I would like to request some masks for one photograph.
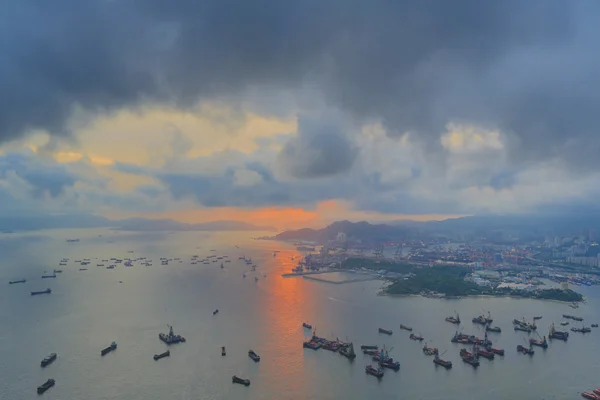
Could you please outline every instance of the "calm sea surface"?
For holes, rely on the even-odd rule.
[[[542,315],[538,330],[543,335],[552,321],[560,322],[562,313],[581,315],[587,325],[600,321],[600,288],[578,287],[589,301],[576,311],[563,304],[530,300],[483,298],[447,301],[416,297],[396,298],[376,296],[382,282],[366,282],[337,285],[279,276],[296,265],[290,257],[299,255],[295,248],[281,243],[251,240],[262,233],[145,233],[102,230],[56,230],[19,234],[0,234],[0,400],[37,399],[36,386],[53,377],[57,385],[42,396],[46,400],[170,399],[379,399],[577,399],[581,391],[600,387],[600,330],[587,335],[572,333],[568,342],[553,341],[547,350],[538,349],[532,358],[516,353],[516,345],[523,344],[527,334],[513,332],[511,319]],[[353,363],[333,352],[303,350],[301,341],[311,333],[301,327],[303,320],[316,326],[318,335],[365,344],[385,344],[402,364],[399,373],[388,370],[381,381],[364,373],[369,358],[360,354]],[[464,321],[461,331],[484,336],[482,331],[469,320],[488,309],[503,333],[490,335],[495,347],[506,349],[506,356],[490,361],[483,358],[477,370],[461,362],[458,353],[461,346],[449,342],[456,328],[443,320],[457,310]],[[412,326],[432,345],[446,352],[442,358],[453,361],[454,369],[435,368],[430,357],[422,355],[422,344],[409,340],[407,332],[399,330],[400,323]],[[151,356],[168,348],[158,338],[158,333],[167,331],[167,323],[187,339],[187,343],[170,346],[171,357],[155,362]],[[95,264],[112,257],[123,258],[146,257],[154,261],[151,267],[139,265],[108,270]],[[201,258],[214,254],[232,259],[221,270],[218,263],[191,265],[190,260],[195,253]],[[71,260],[56,279],[39,279],[43,272],[55,269],[63,256]],[[57,352],[58,360],[43,370],[38,362],[50,352]],[[252,379],[250,388],[230,383],[233,374]],[[103,358],[99,352],[115,340],[119,349]],[[255,273],[237,257],[251,257],[258,266]],[[72,261],[90,257],[91,262],[86,271]],[[30,296],[30,291],[52,288],[52,295]],[[251,348],[263,358],[256,364],[246,354]],[[159,257],[182,258],[165,266],[160,265]],[[378,335],[377,327],[395,330],[393,336]],[[26,284],[7,285],[9,280],[27,278]],[[227,346],[227,357],[221,357],[220,346]],[[80,243],[66,243],[66,238],[80,238]]]

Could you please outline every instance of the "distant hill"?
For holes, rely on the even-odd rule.
[[[189,224],[167,219],[157,219],[135,218],[119,220],[110,220],[106,218],[89,214],[49,214],[47,215],[9,216],[0,216],[0,226],[3,231],[23,231],[43,229],[84,228],[114,228],[120,230],[155,231],[276,231],[276,228],[260,226],[238,221],[215,221],[197,224]]]
[[[405,227],[382,224],[372,224],[364,221],[360,222],[338,221],[322,229],[305,229],[285,231],[275,236],[273,239],[280,240],[301,240],[318,242],[323,243],[329,240],[334,240],[339,232],[344,232],[349,240],[358,240],[367,243],[380,242],[405,239],[410,235],[411,230]]]

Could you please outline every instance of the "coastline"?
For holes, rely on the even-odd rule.
[[[564,304],[582,303],[586,301],[585,297],[580,301],[565,301],[553,299],[544,299],[533,297],[527,297],[511,295],[490,295],[486,294],[472,295],[456,296],[446,297],[448,296],[441,297],[427,296],[420,294],[392,294],[388,293],[384,290],[382,290],[377,293],[377,296],[381,296],[397,298],[408,297],[416,297],[431,298],[441,300],[456,300],[472,298],[501,298],[522,299],[553,302]]]

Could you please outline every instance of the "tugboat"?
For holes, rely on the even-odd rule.
[[[241,384],[245,386],[249,386],[250,384],[250,380],[241,378],[234,375],[232,378],[232,382],[235,383]]]
[[[37,392],[38,394],[42,394],[55,385],[55,380],[53,379],[48,379],[45,383],[37,387]]]
[[[551,339],[556,339],[566,341],[568,340],[569,333],[567,332],[561,331],[557,331],[554,326],[554,324],[552,324],[550,328],[548,337]]]
[[[445,321],[455,324],[457,324],[457,325],[461,323],[461,321],[458,313],[456,313],[456,316],[450,316],[445,318]]]
[[[535,353],[531,346],[528,348],[521,345],[518,345],[517,347],[517,351],[523,354],[533,356]]]
[[[378,329],[379,333],[387,334],[388,335],[392,335],[393,332],[390,330],[385,329],[381,328]]]
[[[312,325],[309,324],[305,322],[303,322],[302,326],[304,327],[302,328],[311,329],[312,329]]]
[[[340,350],[339,353],[350,360],[352,360],[357,357],[356,356],[353,345],[353,343],[349,343],[347,346],[343,346]]]
[[[45,367],[53,362],[57,359],[57,354],[55,353],[51,353],[51,354],[44,358],[41,362],[41,367]]]
[[[51,293],[51,289],[49,288],[43,291],[35,291],[31,292],[32,297],[33,296],[36,295],[45,294],[49,294]]]
[[[159,333],[159,339],[168,345],[173,344],[185,342],[186,340],[185,338],[179,335],[174,334],[172,326],[169,325],[169,334]]]
[[[407,330],[407,331],[411,331],[414,330],[410,327],[406,326],[402,324],[400,324],[400,329]]]
[[[248,355],[253,361],[258,362],[260,361],[260,356],[252,350],[249,350]]]
[[[541,347],[545,349],[549,348],[548,347],[548,344],[545,336],[544,335],[543,339],[538,339],[530,338],[529,341],[530,345]]]
[[[451,369],[452,367],[452,362],[448,361],[442,360],[437,353],[436,353],[434,357],[433,362],[436,366],[439,365],[447,369]]]
[[[24,283],[26,282],[26,279],[20,279],[22,280],[10,281],[9,280],[9,284],[13,284]]]
[[[104,356],[109,353],[117,349],[117,345],[115,341],[113,341],[110,346],[107,347],[102,350],[101,351],[101,355]]]
[[[419,335],[420,336],[415,335],[411,333],[409,336],[410,339],[412,340],[419,341],[423,341],[424,339],[423,337]]]
[[[382,368],[376,368],[371,365],[367,365],[365,368],[366,373],[374,376],[380,379],[384,376],[384,372]]]
[[[166,352],[159,354],[155,354],[153,357],[154,360],[156,361],[162,358],[170,356],[170,352],[168,349]]]
[[[438,354],[438,349],[436,348],[430,348],[426,345],[428,344],[426,342],[424,346],[422,349],[422,350],[424,354],[429,356]]]
[[[225,346],[222,346],[221,348],[221,352],[222,356],[226,356],[226,350]]]

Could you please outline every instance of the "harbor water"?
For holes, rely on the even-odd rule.
[[[586,335],[570,332],[569,342],[551,341],[547,351],[536,347],[533,358],[517,353],[516,346],[537,335],[513,331],[512,319],[544,317],[537,322],[539,335],[547,335],[549,325],[554,321],[559,329],[563,313],[584,317],[585,326],[600,322],[600,290],[596,287],[576,287],[588,300],[577,311],[562,303],[524,299],[476,298],[456,300],[378,296],[381,280],[336,284],[280,275],[294,268],[300,255],[292,244],[250,239],[265,233],[246,232],[224,233],[192,232],[130,232],[97,230],[52,230],[0,235],[0,281],[3,285],[0,294],[0,399],[31,399],[37,397],[36,388],[50,377],[57,383],[43,395],[45,400],[72,399],[104,400],[227,399],[428,399],[580,399],[580,393],[600,386],[600,329]],[[358,352],[361,344],[385,345],[402,365],[398,372],[387,370],[380,381],[364,372],[371,358],[359,353],[353,363],[336,353],[303,349],[302,342],[312,333],[301,326],[304,321],[314,325],[319,336],[353,342]],[[463,321],[458,330],[483,337],[483,327],[471,323],[471,318],[489,311],[502,334],[489,333],[495,348],[504,348],[507,354],[492,361],[481,358],[477,370],[461,361],[459,351],[463,346],[449,342],[458,327],[443,320],[457,311]],[[136,261],[130,269],[121,264],[111,270],[95,265],[110,257],[153,260],[151,267]],[[445,353],[441,358],[454,362],[451,370],[433,366],[432,357],[425,356],[421,349],[424,343]],[[167,333],[170,326],[188,341],[168,347],[158,339],[159,332]],[[230,263],[191,264],[193,254],[203,259],[210,255],[229,256]],[[414,333],[426,337],[423,343],[409,340],[409,332],[398,329],[400,324],[411,326]],[[54,351],[59,358],[46,368],[40,368],[40,361]],[[249,387],[231,384],[233,375],[252,380]],[[102,358],[99,352],[114,340],[119,347]],[[41,279],[41,275],[56,268],[62,269],[55,279]],[[170,349],[170,356],[155,362],[152,356]],[[262,358],[257,364],[247,356],[251,348]],[[84,272],[73,260],[91,259]],[[30,292],[52,288],[50,295],[30,296]],[[252,257],[256,272],[238,257]],[[392,336],[378,334],[379,327],[394,331]],[[9,286],[8,281],[25,278],[28,282]],[[160,257],[179,258],[161,266]],[[62,257],[71,259],[65,267],[57,265]],[[226,346],[227,356],[221,356],[221,347]],[[80,238],[79,242],[66,242],[70,238]]]

